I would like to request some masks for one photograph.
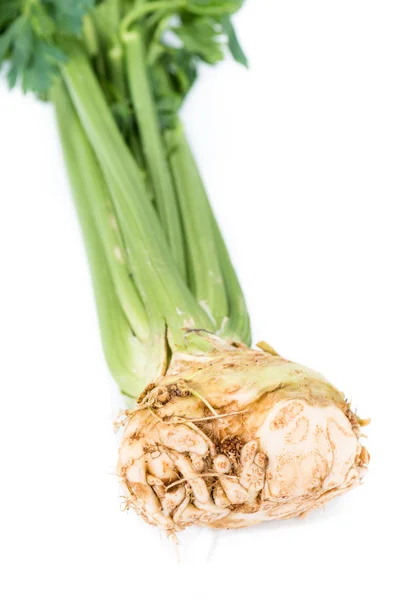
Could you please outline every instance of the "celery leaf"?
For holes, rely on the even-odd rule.
[[[10,0],[0,5],[0,68],[6,60],[8,64],[7,78],[10,87],[14,87],[17,83],[21,83],[24,92],[31,91],[42,98],[46,97],[59,70],[59,66],[67,60],[67,56],[62,47],[59,40],[66,36],[79,36],[84,15],[96,5],[96,0]]]

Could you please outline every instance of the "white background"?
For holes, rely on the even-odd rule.
[[[192,528],[180,536],[180,564],[173,545],[131,513],[121,513],[118,484],[113,474],[117,445],[111,424],[121,402],[103,361],[87,265],[60,152],[51,107],[0,86],[0,262],[0,440],[1,482],[0,503],[1,595],[4,600],[39,600],[216,597],[304,598],[399,597],[398,568],[398,472],[400,296],[399,292],[400,122],[400,6],[397,0],[250,0],[235,21],[252,66],[249,72],[229,61],[217,69],[206,69],[185,110],[185,119],[216,210],[246,292],[256,339],[266,339],[282,354],[320,370],[350,397],[362,417],[371,416],[368,444],[373,460],[364,485],[303,520],[275,523],[240,531],[216,532]]]

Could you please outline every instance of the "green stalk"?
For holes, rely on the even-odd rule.
[[[110,20],[114,23],[116,27],[118,27],[121,17],[122,13],[120,0],[108,0],[109,10],[109,14]]]
[[[221,336],[230,338],[240,341],[251,347],[251,330],[250,319],[242,289],[227,248],[218,224],[214,214],[210,210],[213,223],[213,229],[226,289],[229,300],[229,317],[224,323],[219,333]]]
[[[148,176],[145,170],[145,159],[143,153],[143,149],[140,143],[139,137],[137,133],[133,128],[128,133],[128,137],[127,142],[129,146],[135,160],[144,175],[144,180],[149,198],[151,198],[154,204],[153,198],[154,192],[152,188],[151,184],[148,179]]]
[[[175,265],[158,218],[149,199],[141,173],[129,149],[126,145],[117,127],[98,83],[84,54],[77,48],[69,49],[70,60],[63,68],[63,75],[82,124],[95,150],[109,186],[121,225],[134,280],[148,312],[157,320],[165,319],[168,327],[169,338],[174,348],[184,346],[185,342],[184,330],[189,327],[215,330],[212,322],[198,304],[182,279]]]
[[[119,38],[119,29],[121,14],[121,8],[119,0],[108,0],[100,5],[93,14],[93,18],[108,65],[112,83],[124,100],[127,96],[127,84],[124,69],[124,59],[122,45]]]
[[[170,148],[170,164],[178,192],[189,253],[191,269],[195,279],[202,287],[203,294],[209,298],[209,302],[215,302],[213,312],[219,310],[218,331],[219,335],[238,340],[250,345],[251,341],[250,321],[243,293],[237,276],[221,233],[213,212],[200,174],[197,165],[185,136],[183,126],[176,131],[166,133]],[[208,274],[210,270],[218,275],[222,281],[212,279]],[[199,297],[196,285],[196,297]]]
[[[139,128],[141,140],[146,161],[155,193],[156,206],[176,264],[181,275],[186,279],[186,265],[182,230],[177,198],[165,153],[164,142],[160,131],[157,114],[148,76],[144,46],[140,29],[136,29],[125,33],[123,37],[126,59],[128,79],[132,101]]]
[[[86,15],[83,20],[83,32],[82,30],[84,40],[89,56],[94,57],[99,53],[99,42],[98,37],[95,26],[92,19],[90,15]]]
[[[120,29],[122,37],[134,23],[138,21],[147,15],[159,11],[166,11],[175,12],[186,7],[187,5],[187,0],[157,0],[152,2],[147,3],[140,1],[122,20]]]
[[[178,128],[175,132],[167,132],[165,137],[168,148],[169,160],[178,199],[188,257],[188,273],[190,285],[200,304],[213,319],[220,333],[250,343],[250,323],[242,291],[218,226],[212,211],[196,164],[182,129]],[[172,12],[184,7],[185,2],[154,2],[136,5],[123,20],[121,26],[121,34],[126,50],[127,68],[131,94],[137,115],[146,157],[154,183],[158,180],[163,191],[165,190],[165,150],[163,146],[155,107],[149,83],[143,44],[138,26],[131,29],[144,15],[166,10]],[[164,194],[164,201],[158,206],[160,213],[165,212],[162,222],[165,228],[171,204],[171,196]]]
[[[120,44],[115,44],[108,52],[107,57],[110,70],[111,79],[113,84],[118,91],[122,99],[126,98],[128,93],[124,70],[124,58],[123,49]]]
[[[91,193],[90,184],[83,169],[76,152],[77,147],[82,143],[83,131],[64,86],[60,83],[52,89],[52,99],[55,105],[58,123],[65,159],[89,261],[100,325],[101,336],[107,363],[112,374],[123,392],[131,396],[136,397],[140,394],[147,382],[137,368],[143,352],[144,348],[133,334],[121,306],[115,290],[105,251],[88,198]]]
[[[119,35],[120,17],[124,8],[119,0],[109,0],[98,6],[93,16],[106,59],[110,78],[117,101],[129,111],[130,106],[130,102],[127,78],[126,76],[124,50]],[[133,153],[135,159],[141,170],[144,170],[144,163],[143,150],[140,144],[137,134],[132,130],[130,120],[128,119],[121,129],[124,136]]]
[[[75,156],[81,170],[85,175],[85,180],[87,192],[87,196],[97,228],[103,242],[103,246],[110,272],[120,304],[132,329],[137,337],[144,341],[148,339],[149,333],[148,317],[141,298],[136,288],[129,269],[124,243],[119,228],[117,218],[105,180],[97,160],[82,128],[75,126],[74,145]]]
[[[228,300],[213,229],[213,221],[210,208],[196,164],[185,140],[182,125],[175,130],[166,131],[167,145],[169,149],[169,159],[178,195],[184,230],[189,262],[189,269],[191,286],[200,305],[204,307],[213,317],[219,330],[228,313]]]

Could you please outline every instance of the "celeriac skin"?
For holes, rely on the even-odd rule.
[[[126,491],[127,506],[131,507],[148,522],[172,534],[192,524],[222,528],[240,528],[264,521],[301,516],[359,484],[369,460],[368,452],[360,443],[360,423],[342,395],[319,374],[267,351],[252,350],[244,345],[232,346],[213,340],[221,347],[210,353],[195,356],[175,354],[166,374],[146,390],[133,411],[127,411],[117,470]]]

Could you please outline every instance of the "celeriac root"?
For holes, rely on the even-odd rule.
[[[217,350],[208,357],[174,356],[168,374],[147,389],[135,410],[126,412],[127,421],[121,445],[118,470],[126,491],[128,504],[148,522],[172,534],[192,524],[222,528],[239,528],[263,521],[300,516],[359,484],[369,460],[368,451],[359,443],[360,423],[341,394],[317,373],[270,353],[232,346],[229,350]]]

